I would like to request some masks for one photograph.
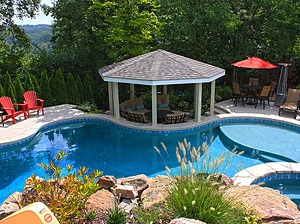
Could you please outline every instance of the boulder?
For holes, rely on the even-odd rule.
[[[284,220],[288,219],[289,220],[294,220],[299,218],[299,211],[296,204],[287,197],[283,195],[278,191],[270,188],[257,186],[258,185],[247,186],[235,187],[230,189],[230,195],[235,196],[239,200],[246,203],[250,207],[252,204],[260,217],[261,215],[262,220],[266,222],[270,220],[280,220],[280,219]]]
[[[137,191],[134,187],[135,186],[120,185],[116,185],[113,189],[112,187],[112,191],[117,197],[131,199],[136,198],[138,196],[138,192]]]
[[[115,202],[115,197],[112,193],[107,190],[103,189],[102,189],[91,195],[87,202],[87,210],[90,211],[98,211],[98,210],[102,211],[113,210],[115,206],[116,200]]]
[[[123,201],[119,204],[119,208],[129,214],[130,213],[134,211],[138,204],[137,199],[137,198],[135,199],[123,199]]]
[[[159,175],[157,175],[156,178],[151,178],[152,182],[152,187],[155,188],[164,187],[168,185],[169,185],[169,183],[173,180],[171,179],[167,176]]]
[[[143,173],[142,175],[132,176],[133,177],[124,178],[121,182],[122,185],[134,186],[134,187],[137,191],[138,192],[138,196],[141,197],[142,192],[147,188],[152,186],[152,180],[145,175]]]
[[[15,192],[6,199],[0,207],[0,220],[17,211],[20,209],[20,205],[19,207],[22,197],[22,193],[20,192]]]
[[[143,204],[144,208],[149,208],[156,204],[163,202],[166,198],[166,191],[164,187],[160,187],[158,188],[149,188],[144,191],[141,196],[141,197]]]
[[[183,218],[177,218],[179,219],[175,219],[170,222],[170,224],[205,224],[207,223],[198,220]]]
[[[117,182],[117,179],[113,176],[104,176],[100,177],[97,183],[98,185],[103,187],[105,189],[109,190],[110,188],[115,186]]]

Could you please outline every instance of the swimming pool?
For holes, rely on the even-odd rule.
[[[155,176],[158,174],[164,174],[165,164],[154,149],[154,146],[160,146],[160,142],[164,143],[168,149],[171,161],[168,165],[177,164],[175,152],[178,141],[188,140],[192,145],[197,147],[207,140],[208,143],[214,135],[214,140],[210,148],[213,157],[220,156],[226,150],[232,150],[237,144],[231,142],[224,138],[220,127],[239,124],[248,125],[255,125],[259,127],[272,127],[276,129],[280,128],[293,134],[300,134],[299,128],[287,127],[281,124],[276,124],[273,122],[246,119],[237,121],[231,120],[227,120],[220,122],[216,122],[203,126],[198,129],[194,129],[174,132],[160,132],[142,131],[124,128],[117,126],[105,121],[95,119],[91,120],[86,119],[84,120],[74,120],[64,124],[54,124],[42,129],[33,139],[25,143],[13,146],[0,148],[0,169],[3,171],[0,179],[0,202],[2,203],[9,195],[17,190],[20,191],[24,188],[25,180],[35,171],[39,177],[44,177],[45,173],[36,163],[48,162],[54,159],[54,155],[61,149],[70,155],[63,160],[61,165],[71,164],[75,167],[85,166],[91,169],[96,169],[103,171],[104,175],[114,175],[116,178],[135,175],[143,173],[149,176]],[[266,162],[266,156],[268,160],[292,161],[299,162],[291,158],[274,156],[270,153],[263,157],[249,149],[242,157],[233,161],[232,167],[235,167],[242,161],[246,167],[257,165]],[[232,169],[226,174],[232,177],[238,170]],[[242,146],[238,145],[238,149],[245,150]],[[300,138],[298,138],[298,145],[300,145]],[[264,141],[264,144],[271,144]]]

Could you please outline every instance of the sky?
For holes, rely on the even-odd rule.
[[[16,24],[21,25],[27,25],[27,24],[31,25],[44,24],[48,24],[50,25],[52,21],[52,17],[51,16],[47,16],[40,10],[38,14],[35,19],[25,18],[22,20],[16,18],[15,20]],[[51,5],[51,0],[42,0],[41,2],[42,4]]]

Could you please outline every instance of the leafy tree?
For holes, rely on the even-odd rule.
[[[72,73],[69,73],[67,77],[67,81],[68,91],[69,102],[73,104],[78,104],[80,101],[79,91],[78,90]]]
[[[43,71],[41,75],[41,83],[40,81],[41,90],[39,96],[40,98],[44,100],[44,106],[51,106],[53,102],[53,98],[52,97],[50,88],[50,84],[46,71]]]
[[[67,89],[66,86],[63,74],[62,73],[61,69],[58,69],[55,76],[55,81],[54,90],[55,90],[54,94],[56,101],[57,104],[64,104],[69,102]]]
[[[83,94],[84,98],[82,98],[86,101],[91,102],[89,103],[94,103],[93,91],[92,86],[92,81],[91,77],[87,74],[85,77],[84,81],[83,90],[84,96]]]
[[[55,77],[53,73],[52,73],[51,77],[49,79],[49,83],[50,87],[51,95],[53,99],[54,100],[56,101],[55,86]],[[55,101],[54,104],[56,103]]]
[[[10,94],[13,95],[8,91],[12,91],[14,97],[15,95],[15,88],[12,82],[11,77],[9,73],[10,72],[6,72],[4,85],[4,89],[5,95],[9,96],[8,95]],[[11,87],[11,90],[8,89]]]
[[[81,79],[79,75],[76,76],[75,84],[76,84],[79,95],[79,99],[78,97],[79,102],[82,102],[84,97],[83,88],[82,80]]]
[[[35,89],[31,78],[31,74],[29,73],[28,72],[25,80],[25,82],[24,87],[25,91],[35,91]]]
[[[22,103],[23,101],[23,94],[25,91],[22,85],[21,81],[19,77],[19,75],[17,75],[15,82],[15,86],[16,96],[15,94],[16,102],[18,103]]]

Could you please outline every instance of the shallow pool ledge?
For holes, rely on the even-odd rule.
[[[236,185],[242,186],[260,183],[263,182],[270,180],[270,176],[273,175],[277,175],[280,177],[277,179],[300,179],[300,163],[278,162],[271,162],[250,167],[239,172],[233,177],[234,183]]]
[[[280,117],[276,115],[257,114],[249,113],[242,113],[220,114],[207,117],[203,116],[200,122],[196,122],[192,119],[185,123],[163,125],[165,124],[159,124],[155,126],[148,124],[136,123],[128,121],[124,118],[116,119],[112,116],[104,114],[86,114],[79,110],[74,108],[74,105],[66,104],[63,105],[53,106],[44,108],[45,112],[45,115],[38,115],[35,113],[31,113],[31,117],[26,120],[25,121],[22,115],[17,118],[17,123],[13,125],[12,121],[6,121],[4,127],[0,126],[0,145],[6,145],[16,143],[21,143],[26,140],[27,141],[35,137],[40,129],[46,126],[60,122],[77,119],[97,119],[104,120],[123,127],[147,131],[168,131],[185,130],[197,128],[216,122],[221,122],[230,119],[260,119],[283,123],[295,126],[300,127],[300,121],[295,119]]]

